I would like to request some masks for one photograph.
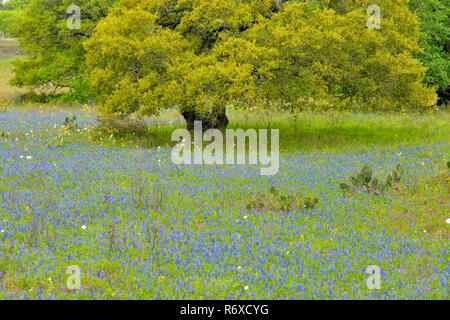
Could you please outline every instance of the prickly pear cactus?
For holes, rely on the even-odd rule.
[[[368,193],[383,194],[387,188],[391,188],[395,185],[399,183],[404,172],[404,168],[401,164],[397,164],[397,165],[393,171],[389,173],[384,184],[380,179],[376,178],[372,170],[366,164],[356,175],[350,175],[349,179],[340,183],[340,188],[345,191],[351,191],[360,188],[364,188]]]

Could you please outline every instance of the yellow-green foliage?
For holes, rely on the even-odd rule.
[[[383,0],[381,30],[372,30],[367,27],[369,1],[338,1],[331,5],[325,1],[310,2],[263,0],[122,0],[117,8],[98,24],[93,35],[85,44],[91,84],[106,112],[124,115],[134,112],[156,114],[163,106],[213,117],[225,110],[226,105],[238,99],[249,102],[259,99],[280,100],[295,104],[303,97],[313,97],[342,100],[365,106],[389,109],[431,106],[436,100],[434,90],[423,85],[424,69],[412,55],[420,51],[418,45],[418,19],[406,8],[406,0]]]
[[[425,70],[412,55],[420,50],[418,43],[418,18],[412,14],[405,5],[406,1],[383,1],[381,8],[382,17],[380,30],[373,30],[365,27],[369,15],[365,12],[371,3],[370,1],[339,1],[346,10],[340,9],[337,14],[333,9],[310,10],[307,4],[287,3],[281,12],[248,30],[245,36],[249,39],[256,39],[260,45],[278,50],[281,67],[276,71],[273,81],[267,82],[271,89],[264,88],[264,92],[272,92],[274,97],[282,96],[291,101],[302,95],[334,96],[340,99],[351,98],[356,101],[375,108],[392,109],[429,106],[435,103],[435,91],[422,84]]]
[[[11,82],[15,86],[32,88],[45,87],[55,89],[69,88],[75,90],[81,88],[84,80],[85,51],[82,44],[91,34],[97,22],[104,18],[117,0],[31,0],[21,11],[14,24],[13,36],[18,39],[20,50],[24,55],[14,61],[14,71],[15,75]],[[66,12],[71,5],[77,5],[80,9],[81,14],[80,29],[68,29],[67,19],[71,16]]]

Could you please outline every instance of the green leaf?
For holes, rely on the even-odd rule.
[[[399,172],[395,171],[393,173],[393,182],[398,183],[401,179],[401,174]]]
[[[372,176],[373,173],[371,169],[366,165],[361,169],[361,173],[360,173],[363,177],[363,184],[367,185],[368,184],[370,183]]]
[[[345,191],[350,189],[350,187],[347,183],[343,182],[341,183],[339,184],[341,185],[339,185],[341,189]]]
[[[363,174],[359,173],[356,178],[357,184],[360,185],[364,184],[365,178]]]
[[[377,178],[375,177],[374,176],[371,182],[372,188],[376,188],[378,184],[379,183]]]
[[[386,186],[391,187],[392,187],[392,178],[391,174],[388,174],[388,176],[386,182]]]

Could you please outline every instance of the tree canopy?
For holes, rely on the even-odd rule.
[[[0,31],[1,31],[8,35],[13,35],[16,24],[20,16],[23,12],[25,5],[28,4],[29,0],[10,0],[5,3],[0,2]]]
[[[259,99],[273,100],[296,104],[303,97],[337,99],[382,109],[421,108],[434,104],[436,98],[433,89],[422,84],[425,68],[412,56],[419,53],[419,20],[406,6],[407,1],[388,0],[383,2],[382,28],[378,30],[367,29],[366,22],[369,16],[366,11],[372,1],[314,1],[232,0],[122,0],[116,9],[98,24],[93,35],[85,44],[90,81],[105,111],[118,115],[126,115],[136,111],[142,114],[155,114],[162,108],[177,107],[187,120],[198,119],[217,127],[226,126],[225,107],[237,100],[249,103]]]
[[[450,0],[411,0],[410,5],[411,9],[418,15],[421,21],[421,36],[419,44],[424,50],[416,56],[428,69],[425,76],[426,83],[438,87],[438,92],[441,98],[442,102],[446,102],[450,100],[450,80],[449,76],[450,70]]]
[[[19,86],[35,87],[46,86],[53,88],[75,88],[86,82],[85,75],[85,51],[83,47],[83,42],[90,37],[94,28],[98,21],[105,17],[113,6],[116,0],[56,0],[52,1],[42,0],[31,0],[24,10],[14,31],[14,35],[18,38],[20,49],[27,56],[19,58],[15,61],[15,76],[12,80],[12,84]],[[79,6],[81,14],[80,29],[68,29],[67,20],[71,15],[66,11],[72,5]]]

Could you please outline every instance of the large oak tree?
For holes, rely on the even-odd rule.
[[[120,116],[136,112],[149,115],[158,113],[161,108],[177,108],[186,119],[189,128],[193,128],[193,120],[202,120],[204,129],[211,127],[223,128],[227,126],[226,106],[237,101],[248,103],[259,101],[280,101],[294,105],[306,98],[343,101],[361,106],[385,109],[421,108],[435,104],[435,91],[423,84],[425,68],[412,56],[419,52],[419,20],[406,6],[407,0],[385,0],[382,6],[382,26],[380,30],[369,29],[365,24],[370,15],[366,12],[371,1],[337,1],[229,0],[122,0],[117,8],[98,24],[93,35],[85,44],[90,80],[104,111]]]

